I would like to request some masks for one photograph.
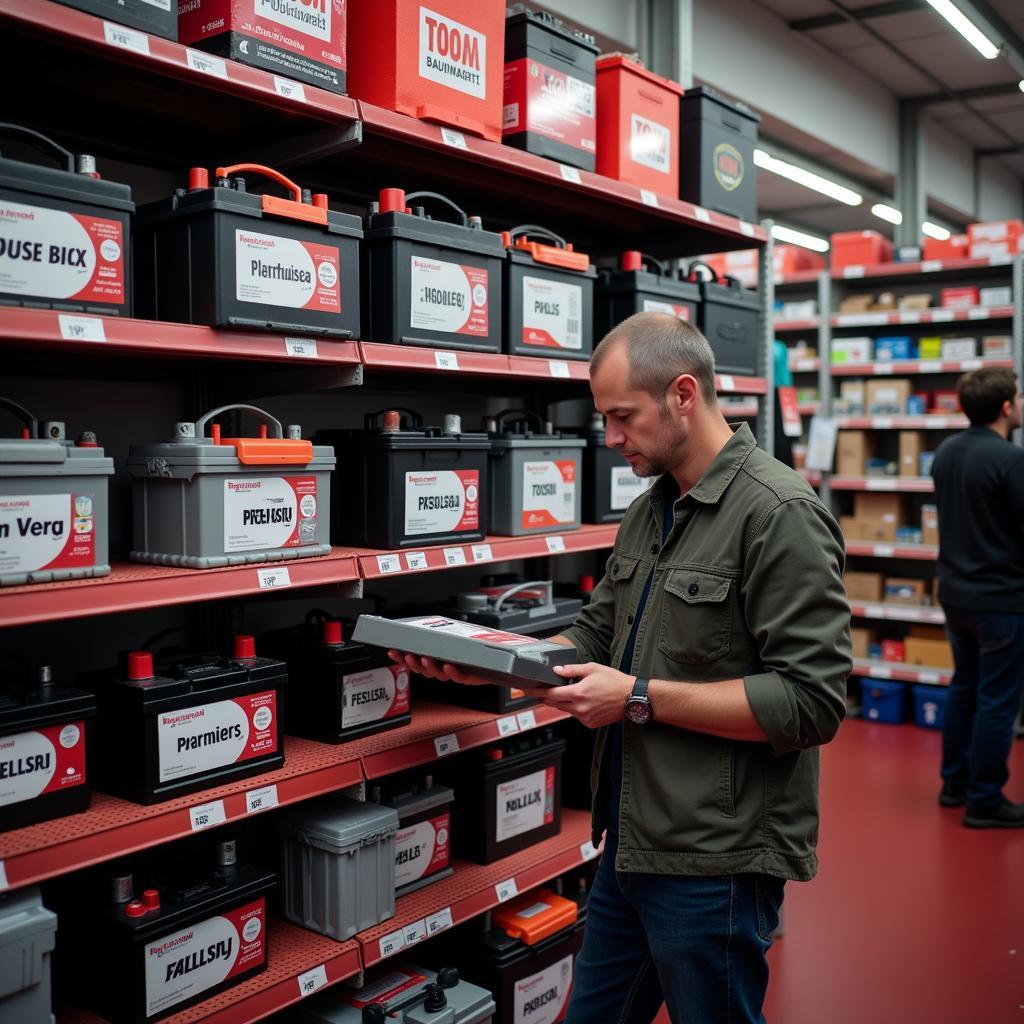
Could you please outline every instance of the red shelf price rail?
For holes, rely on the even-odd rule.
[[[908,682],[935,685],[950,685],[953,670],[942,668],[932,668],[878,660],[854,658],[853,675]]]
[[[851,603],[851,614],[856,617],[878,620],[926,623],[940,625],[945,624],[945,617],[941,608],[895,604],[894,603]]]
[[[1012,359],[994,358],[976,358],[959,360],[905,360],[877,363],[869,363],[831,364],[831,376],[879,376],[945,373],[959,373],[983,367],[1013,367]]]
[[[833,269],[831,273],[832,279],[846,279],[904,277],[925,274],[976,271],[999,266],[1008,266],[1014,260],[1010,255],[975,259],[926,260],[918,262],[877,264],[878,265],[852,265]]]
[[[952,308],[938,308],[922,310],[884,311],[857,313],[840,313],[831,315],[831,325],[835,327],[861,327],[930,324],[998,319],[1012,319],[1014,312],[1013,306],[995,306],[989,307]]]
[[[934,545],[903,543],[872,542],[849,539],[846,542],[846,551],[848,555],[933,561],[938,558],[938,547]]]
[[[864,491],[903,492],[932,492],[934,488],[932,479],[928,477],[871,477],[849,476],[831,476],[829,483],[833,490]]]

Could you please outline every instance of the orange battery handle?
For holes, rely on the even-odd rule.
[[[215,171],[216,178],[227,178],[238,172],[257,173],[279,184],[291,193],[293,198],[285,199],[265,194],[261,195],[262,212],[285,218],[323,225],[327,225],[327,209],[317,205],[303,204],[301,188],[282,173],[264,165],[242,163],[225,167],[218,167]]]

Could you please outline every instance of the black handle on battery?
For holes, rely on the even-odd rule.
[[[660,260],[645,252],[641,252],[641,259],[643,263],[654,267],[661,276],[672,277],[672,272],[666,262]]]
[[[686,280],[697,283],[703,279],[697,275],[696,271],[700,269],[705,269],[710,276],[709,280],[715,283],[720,283],[720,278],[716,271],[708,264],[702,261],[695,261],[689,265],[686,275]]]
[[[527,224],[518,226],[512,229],[509,233],[510,237],[513,241],[520,236],[528,237],[532,236],[542,238],[555,244],[558,248],[567,249],[567,243],[563,238],[552,231],[540,226]]]
[[[405,194],[406,206],[412,208],[416,205],[415,200],[432,199],[450,208],[455,214],[460,225],[467,226],[468,222],[468,217],[464,210],[447,197],[438,193],[427,191],[422,191]]]
[[[4,397],[0,397],[0,408],[6,409],[16,416],[29,430],[31,439],[38,439],[39,435],[39,427],[37,419],[23,407],[12,400]]]
[[[544,421],[540,415],[530,410],[522,409],[506,409],[499,413],[495,418],[498,433],[502,432],[502,428],[506,417],[510,417],[514,416],[533,421],[537,427],[540,433],[544,433]]]
[[[393,411],[405,414],[409,417],[409,424],[411,428],[422,428],[423,424],[423,416],[418,412],[406,407],[389,406],[389,407],[377,411],[365,414],[364,419],[364,427],[368,430],[378,427],[378,419],[388,412]]]
[[[265,411],[257,407],[243,404],[230,404],[216,408],[206,413],[195,422],[195,429],[197,437],[205,437],[205,429],[207,424],[223,413],[232,411],[247,412],[252,414],[266,424],[271,432],[270,436],[278,439],[283,438],[283,429],[280,421]]]
[[[18,140],[54,158],[63,165],[62,169],[70,173],[74,173],[75,167],[75,159],[72,153],[46,136],[34,130],[10,123],[0,123],[0,138],[9,138]]]
[[[456,987],[460,980],[458,969],[451,967],[446,967],[439,970],[435,982],[430,982],[401,999],[384,1006],[378,1003],[371,1003],[363,1007],[361,1017],[364,1024],[383,1024],[389,1017],[394,1018],[396,1014],[420,1003],[426,1003],[430,1000],[441,999],[441,1009],[444,1004],[443,990]],[[425,1006],[426,1009],[436,1011],[437,1007]]]

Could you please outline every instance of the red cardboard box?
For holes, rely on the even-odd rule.
[[[833,269],[857,265],[869,266],[892,261],[893,251],[892,243],[878,232],[871,230],[835,233],[831,235],[831,265]]]
[[[502,138],[505,8],[503,0],[430,0],[429,7],[410,0],[362,0],[349,6],[349,93],[360,100],[426,121],[443,124],[497,142]]]
[[[783,276],[802,271],[823,269],[825,265],[824,257],[820,254],[813,252],[802,247],[789,245],[778,245],[773,252],[773,268],[776,275]]]
[[[903,641],[887,639],[882,641],[881,645],[882,651],[882,660],[889,662],[899,663],[903,663],[905,659],[905,646]]]
[[[941,306],[947,308],[964,308],[978,306],[980,299],[978,287],[953,287],[941,289]]]
[[[680,98],[684,91],[678,84],[648,71],[640,64],[619,53],[598,57],[596,68],[597,108],[597,142],[596,169],[598,173],[676,199],[679,193],[679,170]]]
[[[937,260],[942,261],[968,258],[969,250],[969,243],[968,234],[951,235],[949,239],[941,240],[930,238],[925,238],[923,248],[923,260],[928,261]]]
[[[1007,220],[972,224],[968,226],[969,254],[971,258],[986,258],[1016,255],[1020,250],[1021,237],[1024,233],[1024,220]]]
[[[961,412],[958,392],[954,390],[937,390],[932,393],[932,411],[938,413],[953,414]]]

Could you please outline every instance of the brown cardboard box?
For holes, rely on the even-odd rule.
[[[868,381],[866,389],[866,412],[871,415],[897,415],[905,413],[908,399],[911,393],[911,382],[905,378],[890,379],[882,378]]]
[[[933,668],[940,668],[953,669],[954,665],[951,647],[948,640],[930,639],[908,636],[905,640],[905,656],[907,664],[918,665]]]
[[[840,528],[847,541],[895,542],[897,533],[897,522],[885,522],[880,520],[862,519],[855,516],[840,516]]]
[[[845,402],[849,415],[863,415],[865,411],[866,390],[864,380],[843,380],[840,385],[840,399]]]
[[[897,299],[895,293],[888,291],[879,294],[874,300],[868,308],[872,311],[893,311],[897,309]]]
[[[856,601],[881,602],[883,576],[879,573],[869,572],[857,572],[847,571],[843,577],[849,598]]]
[[[932,300],[931,293],[911,293],[904,295],[898,299],[898,305],[900,310],[922,310],[930,308]]]
[[[862,627],[852,627],[851,632],[852,644],[853,648],[852,653],[854,658],[869,658],[869,646],[875,641],[876,630]]]
[[[937,640],[946,640],[946,630],[940,625],[918,624],[910,627],[907,632],[907,635],[918,639]]]
[[[923,604],[925,593],[925,581],[917,579],[901,578],[886,578],[884,586],[884,598],[886,602],[919,606]]]
[[[840,475],[863,476],[865,472],[867,459],[874,456],[875,448],[875,436],[872,432],[858,430],[850,431],[838,431],[836,453],[836,473]]]
[[[938,530],[938,519],[937,506],[933,504],[923,504],[921,510],[922,543],[927,544],[938,545],[939,541]]]
[[[892,524],[895,528],[904,524],[904,496],[898,493],[880,492],[856,492],[854,498],[854,515],[857,519],[879,521]]]
[[[874,300],[873,295],[860,293],[849,295],[845,297],[840,301],[839,308],[839,312],[865,312],[869,310]]]
[[[899,436],[899,476],[904,477],[919,477],[920,454],[924,449],[925,442],[923,433],[919,431],[900,431]]]

